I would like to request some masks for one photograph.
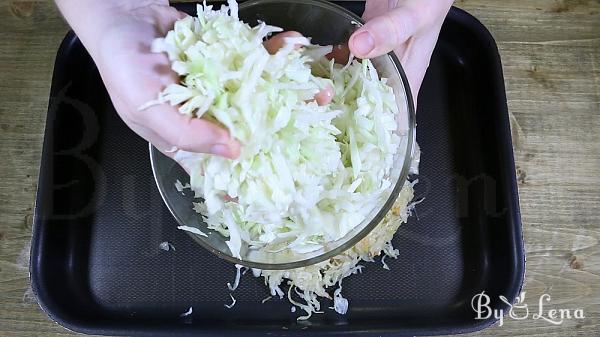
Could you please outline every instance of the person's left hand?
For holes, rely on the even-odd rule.
[[[407,75],[415,102],[426,71],[444,19],[453,1],[446,0],[367,0],[364,15],[365,25],[356,30],[349,40],[348,46],[353,55],[359,58],[372,58],[394,51],[401,63]]]

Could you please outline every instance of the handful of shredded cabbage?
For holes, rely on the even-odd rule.
[[[344,66],[324,58],[332,47],[313,46],[306,37],[287,38],[283,47],[272,56],[262,44],[269,34],[283,30],[263,23],[252,28],[238,19],[236,2],[231,1],[219,10],[199,5],[197,17],[187,17],[176,22],[173,30],[153,43],[153,52],[167,52],[174,71],[182,77],[181,83],[169,85],[153,103],[168,102],[184,114],[213,121],[227,128],[232,136],[242,143],[241,155],[234,160],[212,155],[178,151],[175,158],[191,169],[190,183],[197,196],[204,199],[196,207],[209,228],[229,237],[227,243],[233,255],[241,258],[242,245],[255,250],[278,251],[286,249],[300,253],[319,249],[324,244],[341,238],[364,220],[374,208],[381,205],[393,185],[388,176],[401,138],[393,132],[398,128],[394,116],[398,109],[392,89],[378,75],[370,61],[350,61]],[[327,86],[333,87],[335,92],[332,103],[320,107],[312,97]]]
[[[168,103],[177,107],[182,114],[209,120],[226,128],[243,145],[239,158],[232,160],[212,155],[177,151],[175,158],[190,170],[190,186],[201,201],[193,206],[211,229],[229,238],[227,243],[233,255],[241,259],[249,250],[272,252],[287,251],[302,253],[321,249],[324,244],[340,239],[364,220],[372,211],[383,203],[393,187],[388,177],[401,140],[395,132],[397,125],[394,116],[398,111],[393,91],[378,75],[370,60],[357,61],[351,58],[344,66],[324,57],[333,49],[314,45],[305,37],[286,38],[282,48],[271,56],[263,45],[265,38],[283,29],[261,22],[253,28],[239,20],[236,1],[231,1],[217,10],[205,4],[197,7],[197,17],[187,17],[176,22],[173,30],[153,43],[153,52],[167,52],[173,70],[181,76],[181,83],[169,85],[151,104]],[[288,278],[307,304],[291,301],[310,314],[319,310],[317,296],[327,296],[325,288],[338,283],[340,287],[335,294],[336,311],[345,312],[341,289],[341,279],[360,270],[359,261],[383,253],[394,256],[394,251],[389,242],[401,221],[389,221],[382,224],[356,247],[335,258],[317,265],[290,271],[256,271],[265,278],[273,295],[284,295],[278,285]],[[395,208],[402,208],[403,222],[408,215],[408,203],[412,198],[412,184],[407,183]],[[327,86],[335,88],[331,104],[320,106],[312,98]]]

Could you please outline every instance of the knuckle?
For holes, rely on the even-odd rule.
[[[418,26],[419,22],[422,17],[422,9],[414,6],[403,6],[398,8],[395,12],[395,16],[399,24],[404,25],[407,29],[412,28]]]
[[[384,17],[386,26],[389,27],[392,37],[393,45],[398,46],[405,42],[408,37],[407,34],[411,25],[409,21],[405,20],[404,16],[393,13],[387,13]]]

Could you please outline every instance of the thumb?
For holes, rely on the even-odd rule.
[[[417,23],[416,16],[411,8],[405,7],[399,7],[385,13],[372,19],[353,33],[348,42],[349,47],[354,56],[361,58],[373,58],[387,53],[393,50],[408,40],[417,30]]]

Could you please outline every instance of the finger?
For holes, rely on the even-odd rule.
[[[150,108],[127,115],[122,115],[124,120],[132,130],[142,137],[147,140],[164,153],[171,157],[169,153],[179,149],[191,152],[209,153],[230,158],[237,158],[241,151],[239,142],[232,138],[226,130],[206,120],[185,116],[179,113],[175,108],[165,104],[161,104]],[[116,101],[117,111],[121,110],[119,105]]]
[[[236,159],[240,152],[240,144],[232,138],[226,130],[208,121],[183,115],[174,107],[167,104],[161,104],[141,111],[137,108],[147,102],[155,99],[154,95],[168,85],[178,81],[174,73],[169,71],[157,71],[161,69],[168,69],[170,63],[165,55],[148,53],[142,50],[132,50],[133,55],[115,55],[110,71],[110,76],[103,76],[116,109],[127,124],[131,126],[136,125],[138,130],[144,128],[157,134],[168,143],[168,148],[174,146],[180,149],[192,152],[210,153]],[[132,79],[138,79],[135,86],[131,86]],[[141,135],[146,139],[152,141],[149,135]],[[134,59],[136,67],[126,66],[132,64]],[[100,67],[103,74],[105,67]]]
[[[264,46],[270,54],[274,54],[285,45],[285,39],[295,37],[302,37],[303,35],[296,31],[287,31],[278,34],[274,36],[268,40],[264,42]],[[334,91],[331,86],[328,86],[316,94],[314,98],[318,105],[325,105],[330,103],[333,97]],[[302,46],[298,44],[294,48],[299,48]]]
[[[405,52],[403,56],[399,57],[408,78],[415,104],[416,104],[420,88],[425,75],[428,68],[430,59],[437,40],[439,30],[433,29],[431,32],[418,38],[412,39],[407,44]]]
[[[172,147],[168,149],[161,148],[152,143],[161,153],[177,162],[181,168],[183,168],[186,173],[191,176],[194,172],[201,175],[204,175],[201,167],[194,164],[197,163],[190,159],[182,159],[177,156],[179,151],[176,147]]]
[[[189,175],[195,170],[185,161],[177,160],[176,156],[179,150],[177,147],[171,145],[161,137],[152,131],[148,130],[144,134],[149,134],[152,136],[141,136],[146,139],[160,152],[164,155],[178,162],[178,163]],[[134,129],[139,135],[143,135],[140,133]]]
[[[239,142],[231,137],[228,131],[206,120],[183,115],[179,113],[176,109],[165,104],[161,104],[139,112],[137,116],[144,115],[137,118],[137,122],[143,124],[149,129],[160,135],[169,145],[174,146],[178,149],[191,152],[209,153],[229,158],[237,158],[240,153],[240,146]]]
[[[171,158],[175,160],[176,153],[179,149],[163,139],[160,135],[153,131],[147,128],[137,124],[129,122],[128,120],[124,120],[130,129],[153,145],[157,149],[166,156]],[[184,161],[178,162],[182,168],[189,174],[194,170]]]
[[[146,19],[151,16],[151,23],[156,27],[157,35],[163,37],[173,28],[175,21],[182,19],[190,15],[180,11],[173,7],[167,6],[159,6],[159,10],[154,10],[150,8],[143,8],[140,19]]]
[[[396,8],[372,19],[353,33],[349,40],[349,48],[354,55],[359,58],[373,58],[388,53],[408,40],[417,30],[419,25],[418,16],[412,8],[404,6]]]
[[[302,34],[296,31],[287,31],[278,34],[272,37],[264,42],[264,46],[270,54],[274,54],[281,48],[285,45],[285,38],[298,37],[302,37]],[[300,48],[302,45],[296,45],[295,48]]]
[[[347,63],[350,56],[350,51],[347,44],[343,44],[334,46],[333,47],[332,51],[328,54],[327,53],[326,58],[330,60],[333,59],[336,63],[341,64],[345,64]]]
[[[367,0],[365,3],[365,9],[362,18],[366,23],[375,17],[390,10],[391,9],[396,7],[398,0],[389,0],[385,1],[377,0]]]
[[[187,14],[187,13],[177,10],[177,13],[175,15],[178,19],[182,19],[190,15]]]
[[[322,106],[331,103],[332,99],[333,99],[334,91],[333,87],[332,87],[328,85],[325,88],[315,95],[315,101],[316,101],[318,105]]]
[[[398,46],[393,50],[397,57],[401,62],[404,65],[403,60],[405,60],[405,56],[407,55],[407,50],[408,48],[412,43],[413,38],[409,38],[406,42]]]

